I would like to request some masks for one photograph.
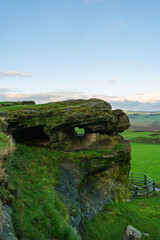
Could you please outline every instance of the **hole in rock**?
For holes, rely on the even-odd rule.
[[[49,143],[49,139],[48,135],[45,134],[43,130],[43,126],[34,126],[36,127],[32,127],[19,129],[13,134],[13,138],[14,138],[16,142],[21,143],[28,145],[44,146],[48,144]]]
[[[74,135],[77,137],[84,137],[85,136],[85,132],[84,128],[74,127]]]

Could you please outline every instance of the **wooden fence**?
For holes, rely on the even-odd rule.
[[[130,191],[133,197],[140,196],[148,196],[153,192],[157,190],[155,183],[155,181],[148,176],[144,174],[135,173],[131,173],[129,180],[130,184]]]

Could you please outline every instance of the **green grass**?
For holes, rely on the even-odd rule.
[[[0,132],[0,151],[9,146],[9,140],[8,136],[7,136],[4,134]]]
[[[8,104],[13,105],[19,104],[17,103],[19,102],[6,101],[2,102],[0,102],[0,106],[2,106],[7,104],[10,105]]]
[[[58,184],[59,180],[59,171],[58,162],[60,158],[60,153],[53,153],[46,149],[34,147],[28,147],[24,145],[17,145],[17,149],[8,161],[6,165],[9,175],[9,184],[8,188],[13,192],[16,192],[12,205],[13,211],[13,223],[18,239],[29,240],[45,240],[53,238],[67,240],[79,240],[78,236],[69,224],[69,218],[66,207],[64,205],[59,199],[54,189],[54,185]]]
[[[85,133],[85,132],[84,128],[80,128],[76,127],[75,126],[74,131],[78,134],[84,135]]]
[[[133,172],[145,174],[146,174],[152,178],[157,182],[160,183],[160,145],[137,143],[131,143],[132,150],[131,155],[132,153],[131,170]]]
[[[124,132],[120,134],[126,139],[132,142],[147,143],[160,143],[160,133],[152,132],[143,132],[135,131],[127,130]]]
[[[159,171],[160,165],[160,143],[160,135],[159,133],[151,132],[140,132],[128,130],[121,134],[126,140],[133,141],[132,143],[131,141],[132,153],[131,151],[132,156],[131,167],[131,172],[135,172],[139,173],[146,174],[152,178],[159,183],[160,183],[160,175]],[[144,143],[141,142],[146,142]]]
[[[99,240],[121,240],[123,235],[124,230],[127,225],[131,225],[138,229],[139,231],[144,232],[149,234],[150,236],[149,238],[145,237],[142,239],[159,240],[160,238],[160,208],[157,206],[160,206],[160,196],[157,195],[147,199],[135,199],[131,202],[127,203],[117,203],[119,204],[114,203],[110,204],[103,212],[99,214],[95,217],[93,222],[87,222],[87,227],[86,240],[90,240],[94,239]]]
[[[128,203],[112,203],[107,206],[102,213],[100,213],[94,218],[93,222],[87,221],[86,226],[86,240],[90,240],[94,239],[99,240],[121,240],[123,235],[124,230],[127,225],[131,225],[141,231],[149,234],[149,238],[144,236],[143,239],[158,240],[160,239],[160,207],[160,194],[156,193],[148,198],[140,198],[134,199]],[[160,183],[160,145],[156,144],[131,143],[132,151],[131,171],[133,172],[142,173],[146,174],[155,180],[156,182]],[[155,133],[125,131],[122,135],[129,139],[141,141],[143,137],[148,137]],[[151,142],[153,140],[151,136]]]

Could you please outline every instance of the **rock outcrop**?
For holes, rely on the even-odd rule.
[[[56,189],[61,200],[65,203],[68,208],[72,225],[78,230],[83,228],[83,219],[86,218],[90,220],[109,203],[113,201],[127,201],[130,199],[129,184],[130,158],[130,144],[126,141],[118,133],[122,132],[130,126],[127,115],[121,110],[112,110],[110,104],[100,99],[91,99],[87,100],[71,100],[60,102],[38,105],[29,105],[6,107],[0,108],[0,116],[4,117],[7,124],[7,132],[12,135],[16,142],[32,145],[38,145],[47,147],[54,151],[62,151],[66,153],[65,158],[60,164],[60,182]],[[75,127],[83,128],[85,132],[85,136],[75,134]]]
[[[37,144],[50,146],[56,150],[64,150],[68,151],[84,149],[107,148],[111,142],[114,135],[119,132],[122,132],[130,126],[127,115],[121,110],[111,110],[110,104],[102,100],[96,99],[90,99],[88,100],[71,100],[47,104],[37,105],[20,105],[9,107],[4,107],[0,108],[0,116],[4,117],[8,124],[8,133],[13,135],[14,139],[20,142],[31,144]],[[84,138],[78,138],[74,136],[74,127],[85,128],[85,134]]]
[[[142,236],[141,232],[133,227],[134,226],[128,225],[125,230],[124,233],[123,240],[142,240]]]
[[[12,209],[8,206],[1,206],[0,204],[0,239],[3,240],[18,240],[16,236],[15,235],[14,229],[13,227],[11,215],[12,215]]]

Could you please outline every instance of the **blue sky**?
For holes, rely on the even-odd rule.
[[[96,0],[0,0],[0,94],[0,101],[13,100],[25,100],[32,99],[39,103],[75,98],[83,98],[98,97],[110,102],[114,108],[119,108],[135,110],[155,110],[160,111],[160,16],[160,0]]]

